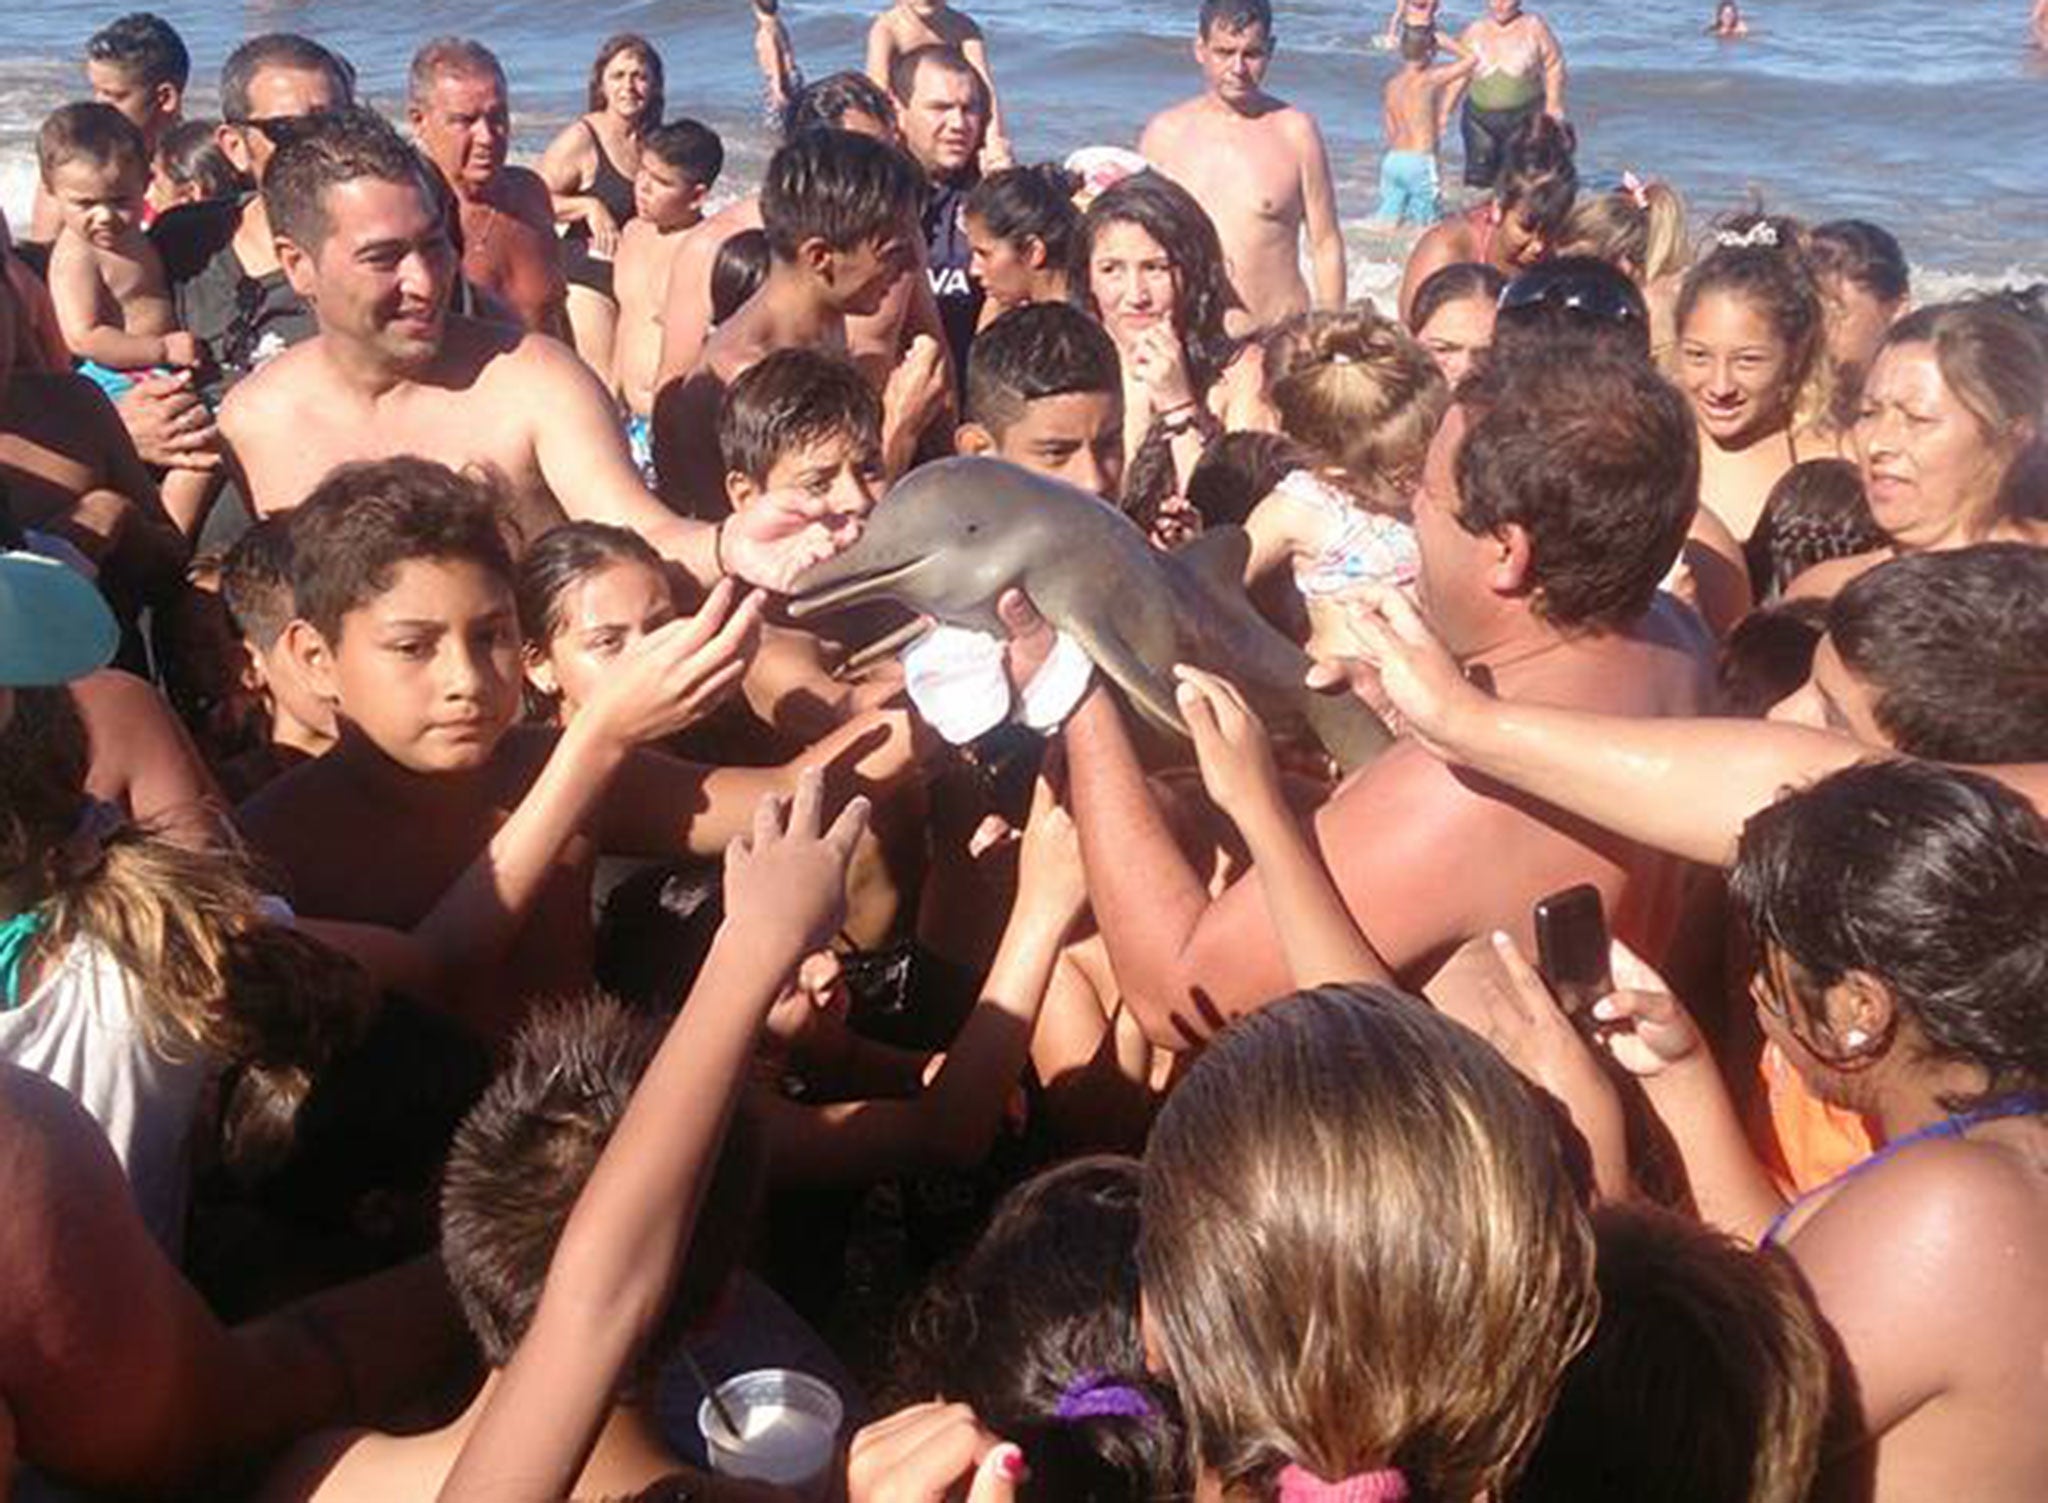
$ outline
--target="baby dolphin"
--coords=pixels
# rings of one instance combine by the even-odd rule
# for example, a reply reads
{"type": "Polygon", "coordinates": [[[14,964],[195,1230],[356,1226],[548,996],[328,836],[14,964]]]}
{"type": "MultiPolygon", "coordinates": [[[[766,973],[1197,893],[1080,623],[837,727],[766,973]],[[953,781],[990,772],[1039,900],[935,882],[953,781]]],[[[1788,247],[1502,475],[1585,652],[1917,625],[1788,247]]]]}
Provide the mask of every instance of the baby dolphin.
{"type": "Polygon", "coordinates": [[[798,620],[855,603],[888,599],[940,621],[1003,635],[994,604],[1005,589],[1018,587],[1056,628],[1073,638],[1147,720],[1185,737],[1173,690],[1172,665],[1187,662],[1230,678],[1276,730],[1306,725],[1346,771],[1374,758],[1392,739],[1383,722],[1356,696],[1318,694],[1303,683],[1310,661],[1300,648],[1258,615],[1241,586],[1248,541],[1238,527],[1214,529],[1173,553],[1159,552],[1129,519],[1083,490],[1007,462],[986,457],[958,457],[919,467],[879,501],[856,544],[799,575],[789,613],[798,620]]]}

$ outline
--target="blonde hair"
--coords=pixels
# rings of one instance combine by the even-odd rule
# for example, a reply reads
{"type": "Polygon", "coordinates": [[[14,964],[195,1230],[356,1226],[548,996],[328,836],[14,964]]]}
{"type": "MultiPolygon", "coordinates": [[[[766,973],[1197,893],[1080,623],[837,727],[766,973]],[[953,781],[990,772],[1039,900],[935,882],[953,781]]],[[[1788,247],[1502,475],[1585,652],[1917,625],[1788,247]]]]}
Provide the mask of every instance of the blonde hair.
{"type": "Polygon", "coordinates": [[[322,1030],[329,1003],[345,995],[356,1012],[363,979],[355,967],[306,937],[263,923],[248,865],[236,852],[188,849],[130,823],[118,822],[99,832],[86,827],[93,807],[84,792],[87,753],[84,731],[66,690],[17,690],[15,719],[0,735],[0,889],[18,909],[41,908],[45,942],[54,953],[83,938],[102,946],[136,985],[139,1004],[133,1022],[149,1048],[165,1060],[186,1057],[195,1050],[265,1064],[295,1055],[304,1032],[322,1030]]]}
{"type": "Polygon", "coordinates": [[[1293,1462],[1331,1481],[1379,1467],[1400,1467],[1418,1500],[1466,1500],[1498,1489],[1517,1469],[1551,1403],[1567,1363],[1589,1338],[1597,1314],[1592,1237],[1550,1120],[1506,1063],[1478,1037],[1402,992],[1365,986],[1323,988],[1291,996],[1232,1026],[1196,1064],[1162,1109],[1146,1153],[1139,1258],[1146,1308],[1184,1407],[1196,1456],[1230,1487],[1270,1496],[1277,1469],[1293,1462]]]}
{"type": "Polygon", "coordinates": [[[1264,347],[1266,395],[1279,416],[1281,431],[1344,473],[1353,488],[1366,498],[1406,497],[1451,398],[1436,360],[1405,330],[1366,302],[1346,309],[1299,313],[1269,332],[1264,347]]]}
{"type": "Polygon", "coordinates": [[[1560,254],[1587,254],[1632,271],[1643,286],[1685,269],[1690,260],[1685,204],[1675,189],[1660,180],[1653,180],[1580,201],[1574,206],[1560,242],[1560,254]]]}

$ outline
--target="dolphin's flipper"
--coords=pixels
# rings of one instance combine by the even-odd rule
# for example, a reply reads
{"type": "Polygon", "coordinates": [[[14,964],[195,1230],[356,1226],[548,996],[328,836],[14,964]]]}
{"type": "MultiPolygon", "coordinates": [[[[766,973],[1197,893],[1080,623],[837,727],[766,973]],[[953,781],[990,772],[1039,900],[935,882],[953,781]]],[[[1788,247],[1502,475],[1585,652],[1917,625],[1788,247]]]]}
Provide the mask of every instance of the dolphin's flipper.
{"type": "Polygon", "coordinates": [[[1356,695],[1344,691],[1325,693],[1302,688],[1301,712],[1322,745],[1347,773],[1380,755],[1395,739],[1380,717],[1356,695]]]}
{"type": "Polygon", "coordinates": [[[1071,619],[1061,625],[1077,640],[1092,662],[1123,691],[1132,706],[1160,728],[1185,737],[1187,732],[1168,682],[1149,667],[1127,642],[1113,632],[1097,629],[1098,623],[1071,619]]]}
{"type": "Polygon", "coordinates": [[[1251,542],[1248,534],[1241,526],[1228,525],[1206,530],[1173,551],[1173,557],[1187,565],[1194,573],[1233,596],[1243,596],[1245,571],[1250,555],[1251,542]]]}

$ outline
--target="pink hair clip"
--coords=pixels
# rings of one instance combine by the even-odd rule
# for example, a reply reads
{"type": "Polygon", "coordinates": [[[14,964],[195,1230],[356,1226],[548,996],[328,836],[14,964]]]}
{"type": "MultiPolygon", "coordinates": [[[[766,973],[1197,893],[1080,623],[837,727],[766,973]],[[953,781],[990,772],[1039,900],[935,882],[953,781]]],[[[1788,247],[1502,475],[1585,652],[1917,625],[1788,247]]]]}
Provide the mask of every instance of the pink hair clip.
{"type": "Polygon", "coordinates": [[[1299,1465],[1290,1463],[1281,1469],[1278,1478],[1278,1503],[1405,1503],[1411,1492],[1403,1472],[1394,1467],[1356,1474],[1336,1482],[1327,1482],[1299,1465]]]}
{"type": "Polygon", "coordinates": [[[1648,211],[1649,203],[1646,185],[1637,176],[1632,170],[1625,170],[1621,179],[1621,185],[1624,191],[1628,193],[1632,201],[1639,210],[1648,211]]]}

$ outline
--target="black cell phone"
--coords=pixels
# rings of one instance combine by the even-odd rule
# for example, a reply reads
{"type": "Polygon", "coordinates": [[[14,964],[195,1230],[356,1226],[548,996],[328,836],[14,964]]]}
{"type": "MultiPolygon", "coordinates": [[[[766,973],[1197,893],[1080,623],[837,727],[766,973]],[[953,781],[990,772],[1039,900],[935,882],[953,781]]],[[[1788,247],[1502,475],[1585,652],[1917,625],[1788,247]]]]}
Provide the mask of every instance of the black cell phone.
{"type": "Polygon", "coordinates": [[[1600,892],[1591,884],[1581,884],[1546,896],[1534,906],[1534,924],[1538,948],[1538,969],[1568,1015],[1576,1018],[1588,1011],[1593,1003],[1613,990],[1609,959],[1609,938],[1600,892]]]}

